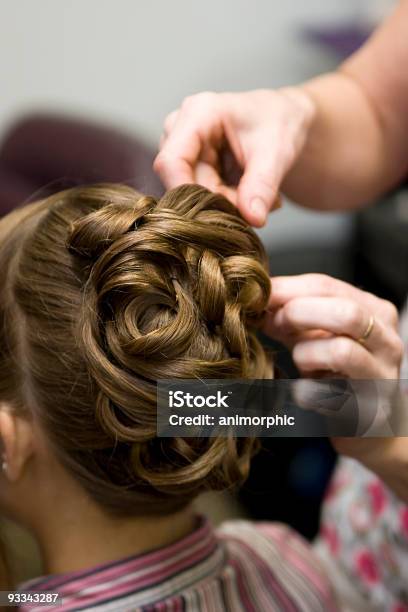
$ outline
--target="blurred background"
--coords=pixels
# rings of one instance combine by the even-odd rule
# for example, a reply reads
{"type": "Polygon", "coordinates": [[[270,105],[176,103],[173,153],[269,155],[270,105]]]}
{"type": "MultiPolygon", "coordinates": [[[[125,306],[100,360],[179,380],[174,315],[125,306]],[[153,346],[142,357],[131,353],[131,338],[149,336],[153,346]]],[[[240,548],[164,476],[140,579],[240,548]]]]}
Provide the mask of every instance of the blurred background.
{"type": "MultiPolygon", "coordinates": [[[[71,0],[67,2],[19,0],[1,0],[2,18],[0,24],[0,69],[2,88],[0,111],[0,139],[5,136],[13,123],[35,112],[47,112],[99,122],[119,128],[154,148],[158,141],[164,116],[179,105],[185,95],[204,90],[238,90],[294,84],[332,68],[361,42],[375,24],[392,7],[392,0],[310,0],[306,2],[267,0],[208,0],[202,3],[189,0],[71,0]]],[[[271,251],[287,252],[280,262],[275,256],[273,269],[290,272],[300,264],[307,269],[318,266],[332,273],[347,274],[347,262],[338,258],[338,249],[347,244],[350,225],[347,216],[315,214],[285,205],[285,209],[273,215],[262,235],[271,251]],[[305,248],[300,259],[292,249],[305,248]]],[[[122,180],[133,178],[141,189],[150,182],[136,166],[133,176],[121,176],[122,180]]],[[[69,178],[70,167],[67,163],[63,174],[69,178]]],[[[42,137],[49,140],[52,135],[48,132],[42,137]]],[[[66,147],[74,145],[67,137],[66,147]]]]}
{"type": "MultiPolygon", "coordinates": [[[[160,194],[161,185],[150,169],[166,114],[175,109],[186,95],[205,90],[243,90],[295,84],[333,68],[364,41],[378,22],[393,8],[393,0],[310,0],[306,2],[267,0],[207,0],[201,3],[188,0],[72,0],[66,2],[51,0],[1,0],[0,61],[1,86],[0,119],[0,214],[21,203],[72,184],[104,180],[125,181],[144,191],[160,194]]],[[[311,213],[289,202],[269,218],[268,224],[260,233],[269,253],[272,274],[295,274],[303,272],[324,272],[357,283],[400,304],[408,271],[395,268],[395,257],[399,257],[398,219],[406,193],[402,187],[368,212],[354,215],[311,213]]],[[[309,538],[315,535],[320,502],[335,458],[326,441],[274,440],[256,459],[250,479],[238,500],[207,496],[202,505],[212,513],[215,521],[235,514],[289,522],[309,538]]],[[[7,527],[23,575],[33,572],[33,553],[26,539],[7,527]]],[[[280,363],[289,376],[296,375],[286,354],[275,346],[280,363]]]]}

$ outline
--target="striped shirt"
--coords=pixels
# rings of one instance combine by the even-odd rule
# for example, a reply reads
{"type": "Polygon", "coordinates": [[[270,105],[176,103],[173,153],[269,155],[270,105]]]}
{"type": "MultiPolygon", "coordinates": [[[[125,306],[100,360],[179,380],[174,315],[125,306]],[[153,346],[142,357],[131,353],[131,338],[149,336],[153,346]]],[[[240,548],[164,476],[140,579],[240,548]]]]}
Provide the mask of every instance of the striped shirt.
{"type": "Polygon", "coordinates": [[[62,605],[46,606],[25,605],[20,607],[21,611],[40,612],[52,610],[62,612],[84,610],[103,612],[141,611],[146,612],[272,612],[276,611],[295,612],[300,611],[329,612],[337,610],[328,581],[308,544],[286,526],[269,523],[254,523],[247,521],[228,521],[215,531],[206,519],[200,517],[196,531],[166,547],[80,572],[43,577],[22,585],[21,590],[25,592],[51,591],[60,593],[63,601],[62,605]]]}

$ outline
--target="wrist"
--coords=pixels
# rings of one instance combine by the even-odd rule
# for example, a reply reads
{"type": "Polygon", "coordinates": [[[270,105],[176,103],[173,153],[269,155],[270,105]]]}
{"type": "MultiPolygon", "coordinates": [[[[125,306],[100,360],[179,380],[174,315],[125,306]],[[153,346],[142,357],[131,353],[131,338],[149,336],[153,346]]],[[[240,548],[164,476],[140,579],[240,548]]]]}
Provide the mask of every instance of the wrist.
{"type": "Polygon", "coordinates": [[[408,502],[408,438],[404,437],[391,438],[383,439],[382,447],[378,448],[376,453],[370,454],[362,460],[363,464],[377,475],[395,493],[406,502],[408,502]]]}
{"type": "Polygon", "coordinates": [[[314,122],[317,112],[317,106],[313,97],[304,86],[300,85],[298,86],[280,88],[280,93],[288,98],[288,100],[295,104],[302,115],[303,119],[304,125],[308,127],[314,122]]]}

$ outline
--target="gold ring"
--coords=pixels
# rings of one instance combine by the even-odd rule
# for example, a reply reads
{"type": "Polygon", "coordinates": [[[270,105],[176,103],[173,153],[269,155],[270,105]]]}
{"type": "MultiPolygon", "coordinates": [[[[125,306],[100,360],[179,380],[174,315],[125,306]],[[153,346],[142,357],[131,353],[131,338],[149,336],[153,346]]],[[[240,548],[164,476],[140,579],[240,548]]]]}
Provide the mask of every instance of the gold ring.
{"type": "Polygon", "coordinates": [[[371,315],[366,329],[362,336],[358,339],[358,342],[363,344],[368,338],[372,332],[374,326],[375,320],[374,316],[371,315]]]}

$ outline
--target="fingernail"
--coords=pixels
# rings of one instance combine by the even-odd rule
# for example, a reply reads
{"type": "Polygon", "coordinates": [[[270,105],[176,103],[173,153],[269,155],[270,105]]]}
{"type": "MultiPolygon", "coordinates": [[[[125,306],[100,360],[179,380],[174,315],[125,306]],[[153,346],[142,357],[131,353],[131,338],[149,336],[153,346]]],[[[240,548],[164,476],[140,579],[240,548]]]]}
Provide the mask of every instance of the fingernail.
{"type": "Polygon", "coordinates": [[[253,215],[258,223],[263,225],[265,223],[267,212],[267,207],[264,201],[260,197],[256,197],[251,200],[250,204],[250,208],[253,215]]]}
{"type": "Polygon", "coordinates": [[[274,324],[278,327],[279,327],[283,326],[284,322],[284,313],[282,308],[280,308],[276,313],[274,317],[274,324]]]}

